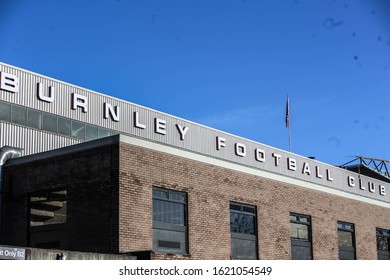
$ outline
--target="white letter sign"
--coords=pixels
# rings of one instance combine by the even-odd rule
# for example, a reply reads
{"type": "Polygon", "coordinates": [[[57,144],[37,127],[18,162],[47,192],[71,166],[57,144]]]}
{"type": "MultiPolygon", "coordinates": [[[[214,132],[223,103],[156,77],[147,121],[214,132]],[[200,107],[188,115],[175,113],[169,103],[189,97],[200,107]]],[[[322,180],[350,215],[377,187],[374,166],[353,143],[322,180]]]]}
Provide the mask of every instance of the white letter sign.
{"type": "Polygon", "coordinates": [[[72,93],[72,106],[71,106],[73,110],[77,110],[78,107],[82,108],[82,111],[85,113],[87,113],[88,109],[88,98],[85,96],[74,93],[72,93]]]}
{"type": "Polygon", "coordinates": [[[155,132],[159,134],[166,135],[166,121],[158,118],[155,118],[155,132]]]}
{"type": "Polygon", "coordinates": [[[216,138],[217,142],[217,150],[220,150],[221,148],[226,146],[225,142],[226,140],[225,138],[217,136],[219,137],[216,138]]]}
{"type": "Polygon", "coordinates": [[[180,140],[184,140],[185,138],[185,136],[189,129],[188,127],[183,127],[179,124],[176,124],[176,127],[180,135],[180,140]]]}
{"type": "Polygon", "coordinates": [[[40,100],[50,103],[53,103],[55,100],[55,87],[53,86],[51,86],[50,85],[48,93],[49,92],[48,96],[44,95],[43,92],[43,86],[41,82],[37,83],[37,95],[40,100]]]}
{"type": "Polygon", "coordinates": [[[235,146],[235,152],[237,156],[244,157],[246,156],[246,146],[244,144],[240,143],[236,143],[235,146]]]}
{"type": "Polygon", "coordinates": [[[111,118],[113,121],[118,122],[119,122],[119,107],[117,106],[113,107],[112,105],[108,103],[104,103],[104,118],[106,119],[111,118]]]}
{"type": "Polygon", "coordinates": [[[141,129],[145,129],[146,127],[146,125],[141,123],[140,124],[139,117],[139,112],[135,111],[134,114],[134,126],[141,129]]]}
{"type": "Polygon", "coordinates": [[[2,72],[0,72],[0,89],[7,91],[13,92],[14,93],[18,93],[19,91],[19,79],[17,76],[10,74],[2,72]]]}

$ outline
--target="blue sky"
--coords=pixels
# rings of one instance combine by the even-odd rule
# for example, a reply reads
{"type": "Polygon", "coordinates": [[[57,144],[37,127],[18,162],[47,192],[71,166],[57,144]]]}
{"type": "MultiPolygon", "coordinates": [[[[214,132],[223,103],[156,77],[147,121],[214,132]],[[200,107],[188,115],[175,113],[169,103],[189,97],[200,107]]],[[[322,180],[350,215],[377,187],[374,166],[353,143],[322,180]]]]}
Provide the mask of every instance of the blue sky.
{"type": "Polygon", "coordinates": [[[285,126],[285,113],[286,95],[290,96],[292,152],[305,156],[315,156],[318,160],[332,164],[343,164],[357,155],[390,159],[388,144],[390,133],[390,0],[280,0],[97,0],[93,1],[73,0],[0,0],[0,61],[173,115],[288,151],[288,132],[285,126]]]}

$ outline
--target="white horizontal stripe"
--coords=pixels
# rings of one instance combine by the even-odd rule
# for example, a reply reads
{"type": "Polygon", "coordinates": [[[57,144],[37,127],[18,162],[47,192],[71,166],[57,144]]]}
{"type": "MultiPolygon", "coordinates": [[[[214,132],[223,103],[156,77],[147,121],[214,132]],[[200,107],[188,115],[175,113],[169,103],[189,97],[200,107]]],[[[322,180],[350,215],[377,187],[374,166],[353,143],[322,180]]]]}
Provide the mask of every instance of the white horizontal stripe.
{"type": "Polygon", "coordinates": [[[264,178],[305,188],[339,196],[342,197],[383,207],[390,208],[390,204],[376,200],[331,188],[305,181],[265,171],[218,159],[187,151],[161,144],[127,136],[125,135],[120,135],[120,142],[145,148],[152,150],[169,154],[204,163],[240,172],[264,178]]]}

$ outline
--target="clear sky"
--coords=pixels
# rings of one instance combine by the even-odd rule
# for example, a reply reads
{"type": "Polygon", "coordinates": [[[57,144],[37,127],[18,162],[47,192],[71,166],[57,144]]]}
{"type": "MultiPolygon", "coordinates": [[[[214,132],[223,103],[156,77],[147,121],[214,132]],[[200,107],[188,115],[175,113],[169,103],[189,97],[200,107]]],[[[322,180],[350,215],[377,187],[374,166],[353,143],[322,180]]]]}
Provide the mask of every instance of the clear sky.
{"type": "Polygon", "coordinates": [[[304,156],[315,156],[317,160],[332,164],[344,164],[356,155],[390,159],[389,139],[390,129],[390,0],[144,0],[0,0],[0,61],[173,115],[288,151],[288,131],[285,126],[286,96],[290,96],[291,128],[291,151],[304,156]]]}

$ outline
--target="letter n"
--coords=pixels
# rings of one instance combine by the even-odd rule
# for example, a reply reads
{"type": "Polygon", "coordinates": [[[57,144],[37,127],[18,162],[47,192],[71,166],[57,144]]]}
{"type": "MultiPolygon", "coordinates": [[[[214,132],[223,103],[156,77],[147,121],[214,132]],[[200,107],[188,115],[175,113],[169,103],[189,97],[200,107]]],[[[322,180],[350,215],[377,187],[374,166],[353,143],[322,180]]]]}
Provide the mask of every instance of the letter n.
{"type": "Polygon", "coordinates": [[[116,122],[119,122],[120,120],[119,113],[120,111],[118,106],[114,106],[108,103],[104,103],[104,117],[105,119],[112,118],[110,119],[116,122]]]}

